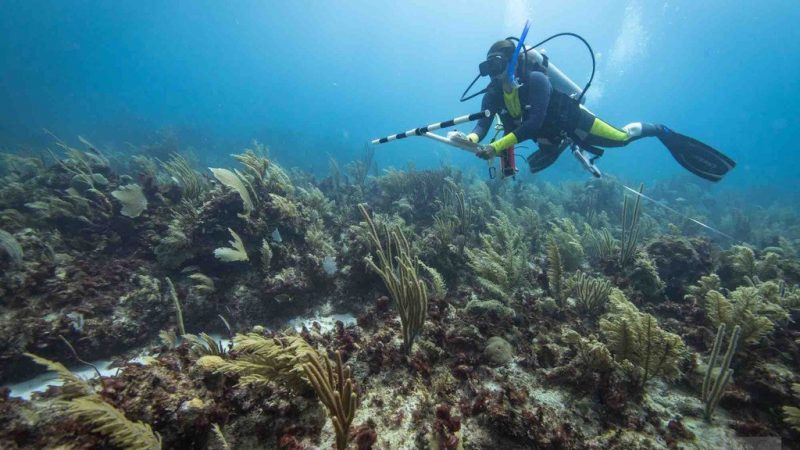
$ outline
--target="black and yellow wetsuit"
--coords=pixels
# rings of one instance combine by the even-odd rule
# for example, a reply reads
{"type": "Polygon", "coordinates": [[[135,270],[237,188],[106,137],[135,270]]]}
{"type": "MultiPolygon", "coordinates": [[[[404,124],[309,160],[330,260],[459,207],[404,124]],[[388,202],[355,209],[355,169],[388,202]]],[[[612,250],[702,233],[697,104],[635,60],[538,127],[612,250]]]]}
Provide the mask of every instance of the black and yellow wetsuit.
{"type": "MultiPolygon", "coordinates": [[[[535,164],[529,160],[533,172],[544,169],[555,161],[563,148],[560,144],[563,138],[567,137],[579,146],[595,153],[599,151],[595,147],[620,147],[642,137],[657,136],[664,131],[662,126],[650,124],[631,124],[622,129],[617,128],[598,118],[569,96],[553,89],[551,82],[545,74],[537,71],[530,71],[521,77],[521,86],[508,93],[504,92],[500,82],[493,80],[483,98],[482,109],[488,109],[498,114],[505,128],[503,137],[490,144],[497,154],[518,143],[529,139],[536,140],[539,149],[535,164]]],[[[493,116],[479,120],[469,137],[474,142],[482,141],[491,127],[493,116]]]]}

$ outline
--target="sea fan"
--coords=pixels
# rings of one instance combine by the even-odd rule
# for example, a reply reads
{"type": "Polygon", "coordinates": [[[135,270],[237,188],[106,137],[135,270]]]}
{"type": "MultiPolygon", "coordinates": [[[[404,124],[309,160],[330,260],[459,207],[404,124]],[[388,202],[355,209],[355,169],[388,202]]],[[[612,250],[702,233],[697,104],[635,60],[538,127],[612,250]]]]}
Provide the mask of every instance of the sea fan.
{"type": "Polygon", "coordinates": [[[225,262],[244,261],[248,261],[249,257],[246,251],[242,240],[239,235],[229,228],[228,230],[233,238],[233,241],[229,241],[230,247],[221,247],[214,250],[215,257],[225,262]]]}
{"type": "Polygon", "coordinates": [[[127,217],[136,218],[147,208],[148,204],[147,200],[143,193],[141,186],[137,184],[131,184],[120,187],[111,193],[122,205],[121,214],[127,217]]]}
{"type": "Polygon", "coordinates": [[[246,180],[241,177],[236,173],[224,168],[211,168],[209,167],[216,179],[227,187],[232,189],[238,193],[242,200],[246,216],[254,209],[254,203],[245,184],[246,180]]]}

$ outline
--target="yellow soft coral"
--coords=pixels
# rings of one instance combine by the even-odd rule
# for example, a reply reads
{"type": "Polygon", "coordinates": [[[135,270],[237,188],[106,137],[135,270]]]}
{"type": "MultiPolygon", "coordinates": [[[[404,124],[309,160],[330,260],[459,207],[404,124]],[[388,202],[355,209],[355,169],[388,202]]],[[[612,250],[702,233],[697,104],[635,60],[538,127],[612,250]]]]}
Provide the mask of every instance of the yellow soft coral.
{"type": "MultiPolygon", "coordinates": [[[[785,406],[782,408],[785,416],[784,421],[791,426],[797,431],[800,432],[800,408],[789,406],[785,406]]],[[[796,397],[800,398],[800,384],[796,383],[791,386],[796,397]]]]}
{"type": "Polygon", "coordinates": [[[233,348],[236,353],[235,359],[225,359],[220,356],[212,355],[201,357],[196,363],[205,369],[219,373],[232,373],[240,376],[239,383],[243,385],[263,386],[274,381],[296,389],[303,389],[307,384],[304,376],[303,365],[307,360],[307,355],[316,356],[316,351],[300,336],[272,337],[265,337],[257,333],[237,334],[233,340],[233,348]]]}
{"type": "Polygon", "coordinates": [[[127,419],[123,413],[94,393],[86,381],[73,374],[61,364],[29,353],[25,354],[38,364],[43,365],[58,374],[63,384],[62,392],[55,404],[60,410],[76,419],[93,427],[93,431],[108,437],[112,444],[118,447],[130,450],[154,450],[161,449],[162,445],[160,436],[152,430],[148,424],[127,419]]]}
{"type": "Polygon", "coordinates": [[[142,422],[134,422],[127,419],[120,411],[104,401],[98,396],[81,397],[61,404],[68,414],[87,423],[93,427],[93,431],[107,436],[112,443],[118,447],[130,450],[157,450],[162,448],[161,439],[158,434],[154,433],[149,425],[142,422]]]}
{"type": "Polygon", "coordinates": [[[600,327],[609,342],[608,346],[618,361],[630,363],[633,374],[638,380],[640,385],[644,385],[652,377],[661,376],[667,379],[676,379],[680,374],[679,363],[685,352],[685,345],[679,336],[661,329],[656,320],[652,315],[639,312],[635,305],[629,302],[620,290],[614,289],[610,296],[611,311],[600,321],[600,327]]]}

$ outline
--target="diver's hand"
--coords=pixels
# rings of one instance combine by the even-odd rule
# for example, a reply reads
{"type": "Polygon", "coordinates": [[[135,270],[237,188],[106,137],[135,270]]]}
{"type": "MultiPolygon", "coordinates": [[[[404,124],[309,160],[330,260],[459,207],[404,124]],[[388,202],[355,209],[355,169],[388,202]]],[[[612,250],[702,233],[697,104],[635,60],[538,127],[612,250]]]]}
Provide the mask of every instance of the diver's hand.
{"type": "Polygon", "coordinates": [[[465,143],[470,143],[474,144],[478,142],[479,138],[477,134],[473,133],[467,135],[462,132],[456,131],[452,131],[447,133],[447,138],[454,141],[465,143]]]}
{"type": "Polygon", "coordinates": [[[468,142],[468,140],[467,136],[463,132],[457,131],[451,131],[447,133],[447,138],[454,141],[467,142],[468,142]]]}
{"type": "Polygon", "coordinates": [[[494,150],[491,146],[485,145],[479,145],[477,150],[475,154],[478,157],[485,160],[488,160],[494,157],[496,154],[494,150]]]}

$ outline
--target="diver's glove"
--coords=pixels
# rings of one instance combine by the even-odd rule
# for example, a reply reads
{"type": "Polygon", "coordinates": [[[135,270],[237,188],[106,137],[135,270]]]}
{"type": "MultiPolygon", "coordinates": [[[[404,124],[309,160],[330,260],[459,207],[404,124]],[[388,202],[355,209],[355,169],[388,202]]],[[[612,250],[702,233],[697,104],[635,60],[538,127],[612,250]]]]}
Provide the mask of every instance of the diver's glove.
{"type": "Polygon", "coordinates": [[[447,138],[454,141],[458,141],[466,143],[477,143],[479,139],[477,134],[473,133],[466,135],[462,132],[456,131],[452,131],[447,133],[447,138]]]}
{"type": "Polygon", "coordinates": [[[495,150],[489,145],[479,145],[477,150],[475,154],[478,157],[485,160],[488,160],[496,156],[495,150]]]}

